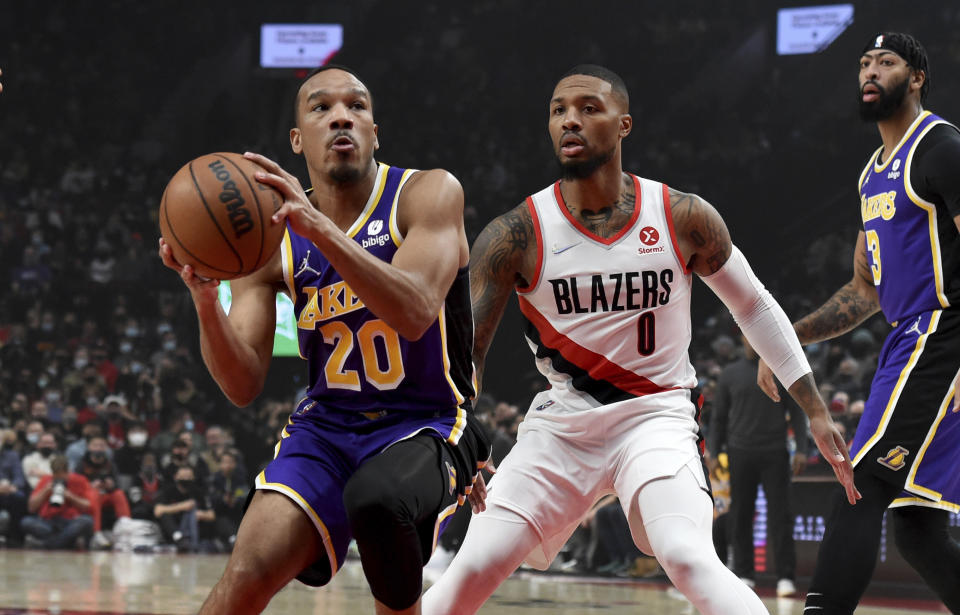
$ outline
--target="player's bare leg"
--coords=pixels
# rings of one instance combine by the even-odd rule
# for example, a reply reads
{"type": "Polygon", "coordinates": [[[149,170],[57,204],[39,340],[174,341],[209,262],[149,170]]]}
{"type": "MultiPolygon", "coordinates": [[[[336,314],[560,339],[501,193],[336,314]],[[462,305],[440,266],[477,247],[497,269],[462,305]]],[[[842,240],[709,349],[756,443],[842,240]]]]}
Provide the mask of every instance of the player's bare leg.
{"type": "Polygon", "coordinates": [[[298,574],[325,553],[317,529],[303,510],[285,495],[270,491],[258,491],[254,496],[250,506],[243,518],[237,534],[236,543],[223,574],[200,609],[200,615],[240,615],[261,613],[273,596],[298,574]]]}

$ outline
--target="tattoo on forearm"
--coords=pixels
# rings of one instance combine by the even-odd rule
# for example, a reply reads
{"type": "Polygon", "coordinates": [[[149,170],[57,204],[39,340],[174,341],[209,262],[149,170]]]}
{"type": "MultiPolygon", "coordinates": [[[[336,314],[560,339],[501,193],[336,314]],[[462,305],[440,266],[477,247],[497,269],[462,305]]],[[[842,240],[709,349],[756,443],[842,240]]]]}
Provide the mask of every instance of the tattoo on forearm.
{"type": "Polygon", "coordinates": [[[877,311],[876,303],[858,293],[851,281],[841,288],[817,310],[799,321],[794,326],[801,343],[805,344],[831,338],[851,330],[877,311]]]}

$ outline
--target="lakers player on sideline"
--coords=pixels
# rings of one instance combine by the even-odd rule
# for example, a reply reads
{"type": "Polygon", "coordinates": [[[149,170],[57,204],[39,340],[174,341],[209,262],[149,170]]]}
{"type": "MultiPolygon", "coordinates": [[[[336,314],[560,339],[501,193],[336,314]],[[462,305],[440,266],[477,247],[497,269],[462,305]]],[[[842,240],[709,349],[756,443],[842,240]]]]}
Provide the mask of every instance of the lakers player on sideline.
{"type": "MultiPolygon", "coordinates": [[[[564,177],[487,225],[472,249],[471,282],[476,329],[474,362],[481,374],[484,357],[512,290],[528,323],[526,338],[551,388],[535,396],[520,429],[518,441],[491,482],[487,504],[478,501],[465,541],[449,568],[424,596],[424,614],[474,613],[523,560],[545,569],[595,500],[611,492],[619,497],[638,548],[656,557],[676,587],[705,615],[767,613],[758,597],[718,560],[711,537],[713,506],[701,456],[697,410],[689,397],[697,378],[687,356],[691,333],[690,298],[692,273],[700,276],[731,310],[750,342],[777,367],[777,374],[810,417],[812,434],[854,501],[856,494],[845,446],[817,390],[807,362],[782,310],[753,274],[716,210],[701,198],[622,171],[620,142],[632,132],[627,90],[621,78],[606,68],[584,64],[569,71],[556,84],[549,106],[549,131],[564,177]]],[[[479,478],[471,498],[484,491],[479,478]]]]}
{"type": "Polygon", "coordinates": [[[295,103],[296,124],[289,133],[293,152],[304,157],[313,190],[306,194],[295,177],[261,155],[245,154],[264,169],[255,178],[278,189],[285,199],[272,221],[288,225],[280,250],[264,268],[233,282],[233,304],[228,317],[217,302],[217,282],[199,279],[189,266],[179,266],[161,239],[160,253],[165,264],[181,273],[196,306],[204,362],[227,397],[239,406],[247,405],[261,392],[271,356],[275,322],[275,293],[285,291],[295,300],[300,353],[308,360],[309,387],[282,432],[273,461],[255,479],[256,490],[241,523],[227,568],[199,612],[230,615],[261,612],[274,594],[295,577],[308,585],[325,585],[339,569],[353,536],[379,613],[419,613],[422,566],[429,558],[441,527],[463,500],[488,446],[469,411],[473,373],[471,362],[472,325],[467,264],[469,255],[462,217],[463,192],[455,177],[440,169],[419,172],[375,162],[378,143],[369,90],[349,68],[328,66],[313,72],[300,86],[295,103]]]}
{"type": "MultiPolygon", "coordinates": [[[[871,37],[860,58],[858,97],[861,118],[877,125],[883,144],[872,154],[859,179],[863,228],[856,241],[853,278],[819,308],[793,325],[802,343],[811,343],[847,333],[879,310],[894,327],[884,343],[866,405],[851,446],[856,482],[864,497],[854,508],[837,498],[827,522],[804,612],[825,615],[852,613],[869,583],[877,559],[884,511],[890,506],[897,548],[953,613],[960,613],[960,547],[949,535],[949,512],[960,512],[960,415],[949,410],[956,407],[956,386],[953,382],[960,368],[960,194],[960,134],[956,127],[923,108],[931,82],[927,53],[917,40],[908,34],[887,32],[871,37]]],[[[758,378],[765,391],[776,399],[769,371],[761,364],[758,378]]]]}

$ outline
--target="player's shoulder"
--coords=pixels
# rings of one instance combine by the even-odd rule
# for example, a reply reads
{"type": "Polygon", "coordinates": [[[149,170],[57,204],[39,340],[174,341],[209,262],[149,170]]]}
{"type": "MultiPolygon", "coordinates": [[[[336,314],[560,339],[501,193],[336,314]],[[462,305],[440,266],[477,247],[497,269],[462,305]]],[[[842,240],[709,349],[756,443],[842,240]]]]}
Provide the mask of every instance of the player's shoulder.
{"type": "Polygon", "coordinates": [[[953,124],[944,120],[935,124],[921,135],[917,148],[917,154],[927,153],[931,151],[954,152],[960,151],[960,129],[953,124]]]}
{"type": "Polygon", "coordinates": [[[453,173],[443,168],[434,168],[423,170],[414,170],[406,182],[404,191],[428,191],[440,188],[462,192],[462,187],[459,181],[453,173]]]}
{"type": "Polygon", "coordinates": [[[508,237],[515,237],[519,236],[532,237],[535,233],[533,217],[528,202],[525,200],[493,219],[484,230],[485,233],[489,230],[499,236],[508,237]]]}

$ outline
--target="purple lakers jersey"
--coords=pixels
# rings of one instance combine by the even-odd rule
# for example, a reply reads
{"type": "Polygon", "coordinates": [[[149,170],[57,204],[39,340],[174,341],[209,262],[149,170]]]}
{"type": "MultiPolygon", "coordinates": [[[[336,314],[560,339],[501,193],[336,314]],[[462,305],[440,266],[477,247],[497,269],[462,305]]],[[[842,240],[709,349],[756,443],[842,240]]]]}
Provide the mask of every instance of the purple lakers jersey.
{"type": "Polygon", "coordinates": [[[893,323],[929,310],[947,308],[960,300],[960,288],[955,281],[958,273],[945,266],[945,241],[954,236],[952,220],[944,209],[920,197],[911,182],[911,166],[917,145],[933,126],[948,123],[928,111],[920,114],[907,131],[897,146],[881,161],[882,146],[874,153],[860,177],[861,212],[869,261],[881,308],[887,320],[893,323]]]}
{"type": "MultiPolygon", "coordinates": [[[[460,270],[435,321],[418,341],[407,340],[369,310],[314,244],[288,227],[281,246],[284,277],[294,302],[300,356],[308,360],[309,381],[307,395],[319,405],[340,410],[370,413],[382,411],[443,411],[461,406],[473,396],[472,334],[473,328],[467,267],[460,270]]],[[[379,259],[390,263],[403,239],[397,224],[397,201],[404,184],[415,171],[393,167],[380,163],[374,188],[361,214],[347,231],[347,235],[379,259]]]]}

